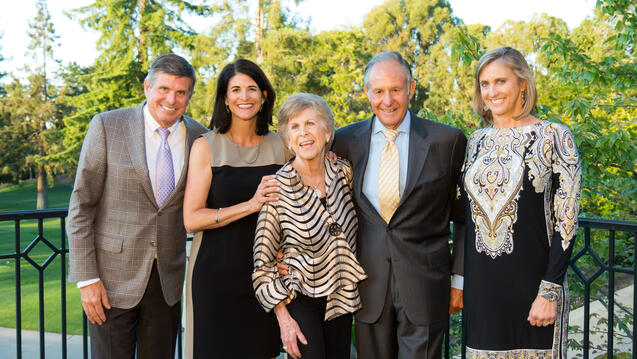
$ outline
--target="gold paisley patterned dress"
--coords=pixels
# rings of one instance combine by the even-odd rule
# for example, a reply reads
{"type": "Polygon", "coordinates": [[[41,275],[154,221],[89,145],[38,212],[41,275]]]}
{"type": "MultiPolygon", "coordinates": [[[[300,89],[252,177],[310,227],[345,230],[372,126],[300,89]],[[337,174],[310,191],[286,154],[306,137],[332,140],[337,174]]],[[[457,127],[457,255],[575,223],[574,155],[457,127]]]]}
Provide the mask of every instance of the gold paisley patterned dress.
{"type": "Polygon", "coordinates": [[[465,317],[467,329],[467,357],[488,359],[566,358],[566,344],[569,296],[565,275],[577,228],[581,171],[578,153],[572,134],[568,128],[559,124],[541,121],[535,124],[514,128],[484,128],[473,133],[469,140],[463,172],[463,182],[469,205],[467,220],[467,239],[465,255],[465,317]],[[532,327],[527,320],[531,306],[537,295],[557,298],[556,324],[545,327],[532,327]]]}

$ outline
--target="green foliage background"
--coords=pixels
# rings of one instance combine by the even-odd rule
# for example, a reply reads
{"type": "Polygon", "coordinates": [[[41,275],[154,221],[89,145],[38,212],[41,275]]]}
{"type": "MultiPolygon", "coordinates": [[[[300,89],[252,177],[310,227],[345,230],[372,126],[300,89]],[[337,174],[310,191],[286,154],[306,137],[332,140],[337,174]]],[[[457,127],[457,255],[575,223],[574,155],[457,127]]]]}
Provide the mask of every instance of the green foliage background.
{"type": "MultiPolygon", "coordinates": [[[[581,214],[586,216],[631,220],[637,219],[637,199],[635,181],[637,174],[637,69],[634,45],[636,26],[634,2],[624,0],[599,0],[593,17],[571,30],[561,19],[541,14],[526,22],[507,21],[497,29],[478,24],[466,26],[445,0],[389,0],[367,12],[362,25],[313,34],[308,28],[308,21],[289,10],[295,0],[117,1],[97,0],[89,6],[68,11],[69,17],[102,34],[97,44],[101,54],[89,68],[71,64],[49,77],[48,99],[44,104],[38,95],[45,74],[35,68],[27,79],[18,79],[9,74],[0,96],[0,182],[17,182],[32,177],[37,165],[44,163],[50,176],[62,173],[73,176],[82,141],[90,120],[96,113],[143,102],[142,82],[151,59],[162,53],[172,50],[189,58],[198,71],[198,82],[188,113],[203,124],[209,123],[217,75],[224,65],[240,57],[258,60],[255,40],[260,33],[262,64],[277,92],[277,108],[291,94],[301,91],[319,94],[327,100],[335,114],[337,128],[364,119],[372,113],[362,87],[363,68],[373,54],[386,50],[398,50],[411,63],[417,84],[411,108],[420,115],[461,128],[467,134],[482,125],[471,109],[474,88],[473,71],[477,58],[488,49],[505,45],[515,47],[525,54],[534,71],[539,95],[538,117],[567,124],[574,132],[581,155],[584,175],[581,214]],[[207,32],[195,33],[184,19],[184,14],[209,19],[210,26],[207,32]],[[259,23],[248,7],[256,5],[262,10],[264,20],[259,23]],[[44,115],[47,126],[44,132],[37,125],[44,115]],[[38,141],[45,143],[44,151],[38,152],[38,141]]],[[[54,29],[47,39],[55,43],[54,29]]],[[[50,57],[54,59],[53,47],[48,46],[50,57]]]]}

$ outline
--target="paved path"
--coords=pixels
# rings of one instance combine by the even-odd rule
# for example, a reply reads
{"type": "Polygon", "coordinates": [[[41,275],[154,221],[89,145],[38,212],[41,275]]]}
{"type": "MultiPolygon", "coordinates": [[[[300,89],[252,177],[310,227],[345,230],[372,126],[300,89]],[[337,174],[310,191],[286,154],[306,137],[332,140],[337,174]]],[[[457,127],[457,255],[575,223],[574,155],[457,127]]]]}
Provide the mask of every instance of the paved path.
{"type": "MultiPolygon", "coordinates": [[[[591,315],[590,324],[590,341],[595,346],[599,345],[602,349],[591,349],[589,352],[589,358],[595,358],[606,353],[607,326],[605,322],[608,318],[608,311],[606,307],[598,301],[590,302],[590,311],[591,315]]],[[[626,315],[619,307],[618,309],[618,304],[634,313],[633,302],[634,284],[615,292],[615,315],[626,315]]],[[[621,352],[632,353],[632,339],[623,335],[618,335],[618,330],[615,326],[613,346],[621,352]]],[[[583,331],[584,315],[584,306],[571,311],[569,317],[569,326],[579,326],[580,331],[583,331]]],[[[575,339],[578,343],[583,343],[583,334],[576,334],[572,329],[569,333],[569,339],[575,339]]],[[[578,354],[582,355],[582,351],[568,350],[568,357],[573,358],[578,354]]]]}
{"type": "MultiPolygon", "coordinates": [[[[5,359],[16,359],[16,330],[13,328],[4,328],[0,327],[0,358],[5,359]]],[[[22,330],[22,359],[33,359],[40,358],[39,332],[36,331],[22,330]]],[[[54,333],[45,333],[45,359],[62,359],[62,335],[54,333]]],[[[83,358],[83,347],[81,335],[67,335],[67,359],[78,359],[83,358]]],[[[283,354],[276,359],[285,359],[285,355],[283,354]]]]}
{"type": "MultiPolygon", "coordinates": [[[[17,358],[16,351],[16,330],[13,328],[0,328],[0,358],[13,359],[17,358]]],[[[22,358],[27,359],[36,358],[40,358],[39,332],[36,331],[22,330],[22,358]]],[[[48,359],[57,359],[62,358],[62,335],[54,333],[45,333],[45,357],[48,359]]],[[[82,344],[82,335],[67,335],[67,358],[74,359],[83,357],[82,344]]]]}
{"type": "MultiPolygon", "coordinates": [[[[591,340],[593,344],[606,348],[606,325],[597,321],[601,319],[608,318],[608,313],[604,305],[597,301],[590,304],[591,313],[595,313],[597,317],[591,319],[591,340]]],[[[0,328],[0,358],[7,359],[16,359],[16,329],[0,328]]],[[[39,332],[22,330],[22,339],[23,359],[40,358],[39,343],[39,332]]],[[[61,334],[45,333],[45,353],[47,359],[60,359],[62,351],[61,334]]],[[[68,359],[83,358],[82,343],[82,337],[78,335],[67,335],[67,341],[68,359]]],[[[633,302],[634,284],[615,293],[615,301],[623,306],[632,310],[633,302]]],[[[632,348],[631,338],[616,336],[614,342],[615,348],[623,352],[630,352],[632,348]]],[[[569,326],[577,325],[583,330],[583,307],[571,311],[569,318],[569,326]]],[[[592,349],[589,357],[594,358],[606,352],[598,349],[592,349]]],[[[583,338],[582,334],[569,333],[569,337],[581,343],[583,338]]],[[[575,358],[581,351],[568,350],[568,358],[575,358]]],[[[285,359],[285,355],[281,354],[277,359],[285,359]]],[[[616,307],[616,314],[621,311],[616,307]]]]}

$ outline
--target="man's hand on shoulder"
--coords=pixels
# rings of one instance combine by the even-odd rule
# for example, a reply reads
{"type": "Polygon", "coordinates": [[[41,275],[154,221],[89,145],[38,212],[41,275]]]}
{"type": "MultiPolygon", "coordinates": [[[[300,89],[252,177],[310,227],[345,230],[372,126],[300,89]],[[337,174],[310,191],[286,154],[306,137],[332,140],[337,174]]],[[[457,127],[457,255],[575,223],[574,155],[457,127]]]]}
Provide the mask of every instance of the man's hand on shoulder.
{"type": "Polygon", "coordinates": [[[88,318],[91,323],[101,325],[106,321],[106,318],[103,307],[110,309],[111,307],[109,303],[106,290],[101,280],[80,288],[82,306],[88,318]]]}

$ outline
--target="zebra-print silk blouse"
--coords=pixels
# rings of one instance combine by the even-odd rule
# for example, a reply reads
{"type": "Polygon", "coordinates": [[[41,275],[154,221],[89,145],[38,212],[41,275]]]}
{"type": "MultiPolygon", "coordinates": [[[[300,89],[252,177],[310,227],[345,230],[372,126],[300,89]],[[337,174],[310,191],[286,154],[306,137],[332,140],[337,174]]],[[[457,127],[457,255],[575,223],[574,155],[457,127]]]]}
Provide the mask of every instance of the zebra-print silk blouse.
{"type": "Polygon", "coordinates": [[[290,161],[277,172],[277,179],[280,185],[277,202],[269,202],[264,204],[260,212],[257,224],[253,255],[254,260],[253,285],[258,300],[265,310],[269,311],[282,301],[288,302],[295,298],[297,292],[314,298],[327,296],[326,321],[347,313],[353,313],[361,307],[357,283],[367,277],[356,258],[356,238],[358,225],[351,192],[352,178],[352,169],[348,162],[340,160],[336,163],[325,160],[326,205],[322,204],[320,198],[310,186],[305,186],[290,161]],[[279,276],[276,266],[276,259],[279,249],[283,252],[283,262],[289,266],[289,275],[279,276]]]}

